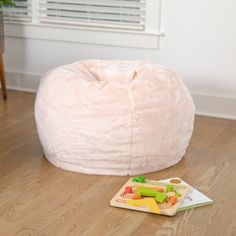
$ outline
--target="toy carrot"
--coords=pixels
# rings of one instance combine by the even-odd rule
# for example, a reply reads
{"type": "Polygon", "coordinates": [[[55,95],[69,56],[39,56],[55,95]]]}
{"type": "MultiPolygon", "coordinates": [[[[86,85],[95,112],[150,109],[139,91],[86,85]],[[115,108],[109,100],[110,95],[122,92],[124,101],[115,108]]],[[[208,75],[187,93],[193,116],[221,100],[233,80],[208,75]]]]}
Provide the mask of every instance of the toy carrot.
{"type": "Polygon", "coordinates": [[[132,198],[133,200],[137,200],[142,198],[140,195],[134,194],[132,198]]]}
{"type": "Polygon", "coordinates": [[[176,203],[177,203],[177,197],[175,196],[171,196],[167,198],[169,199],[167,201],[168,205],[172,206],[173,205],[176,203]]]}

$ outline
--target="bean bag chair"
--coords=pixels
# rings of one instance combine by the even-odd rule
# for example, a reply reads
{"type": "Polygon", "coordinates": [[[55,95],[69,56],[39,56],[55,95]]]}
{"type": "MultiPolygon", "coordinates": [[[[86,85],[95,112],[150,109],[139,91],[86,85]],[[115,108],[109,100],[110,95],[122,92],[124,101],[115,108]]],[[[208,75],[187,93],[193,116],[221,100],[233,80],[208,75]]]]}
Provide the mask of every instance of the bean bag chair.
{"type": "Polygon", "coordinates": [[[38,133],[46,157],[53,165],[67,170],[91,174],[112,175],[134,175],[156,171],[172,166],[181,160],[184,155],[192,134],[194,119],[194,105],[189,92],[181,79],[173,72],[162,66],[138,61],[119,61],[85,60],[68,65],[62,66],[51,71],[42,78],[37,94],[35,106],[35,116],[38,133]]]}

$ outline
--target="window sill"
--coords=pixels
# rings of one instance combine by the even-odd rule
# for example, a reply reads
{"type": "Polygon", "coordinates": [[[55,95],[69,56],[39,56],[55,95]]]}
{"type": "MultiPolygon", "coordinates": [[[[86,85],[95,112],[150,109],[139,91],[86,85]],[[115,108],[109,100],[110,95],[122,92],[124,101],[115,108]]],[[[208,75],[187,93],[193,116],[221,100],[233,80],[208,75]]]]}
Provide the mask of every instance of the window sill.
{"type": "Polygon", "coordinates": [[[28,23],[19,23],[5,22],[5,37],[26,38],[44,40],[59,41],[63,42],[80,43],[91,44],[104,45],[139,48],[148,49],[158,49],[159,45],[159,39],[161,34],[157,32],[140,32],[120,31],[116,31],[100,29],[81,28],[70,26],[52,25],[48,24],[28,23]]]}

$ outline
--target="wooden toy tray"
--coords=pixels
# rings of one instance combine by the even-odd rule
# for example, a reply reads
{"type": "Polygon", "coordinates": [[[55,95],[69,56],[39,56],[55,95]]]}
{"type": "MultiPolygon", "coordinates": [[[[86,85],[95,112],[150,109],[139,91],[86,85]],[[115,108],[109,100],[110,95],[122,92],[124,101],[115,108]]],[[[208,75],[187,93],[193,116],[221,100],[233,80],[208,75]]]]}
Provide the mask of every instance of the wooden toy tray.
{"type": "Polygon", "coordinates": [[[140,211],[171,216],[175,215],[179,207],[188,193],[190,188],[186,185],[172,184],[167,184],[152,180],[145,180],[144,183],[134,182],[135,178],[130,178],[123,186],[111,200],[110,203],[111,206],[123,208],[140,211]]]}

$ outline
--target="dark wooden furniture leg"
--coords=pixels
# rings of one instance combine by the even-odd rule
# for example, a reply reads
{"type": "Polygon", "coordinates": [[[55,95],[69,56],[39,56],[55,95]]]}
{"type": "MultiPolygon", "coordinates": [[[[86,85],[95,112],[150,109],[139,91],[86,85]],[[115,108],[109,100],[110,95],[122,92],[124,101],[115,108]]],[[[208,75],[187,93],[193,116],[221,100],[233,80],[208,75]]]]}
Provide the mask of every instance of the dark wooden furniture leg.
{"type": "Polygon", "coordinates": [[[7,93],[6,86],[5,77],[4,68],[3,59],[3,55],[1,52],[0,59],[0,76],[2,89],[3,97],[6,101],[7,98],[7,93]]]}

